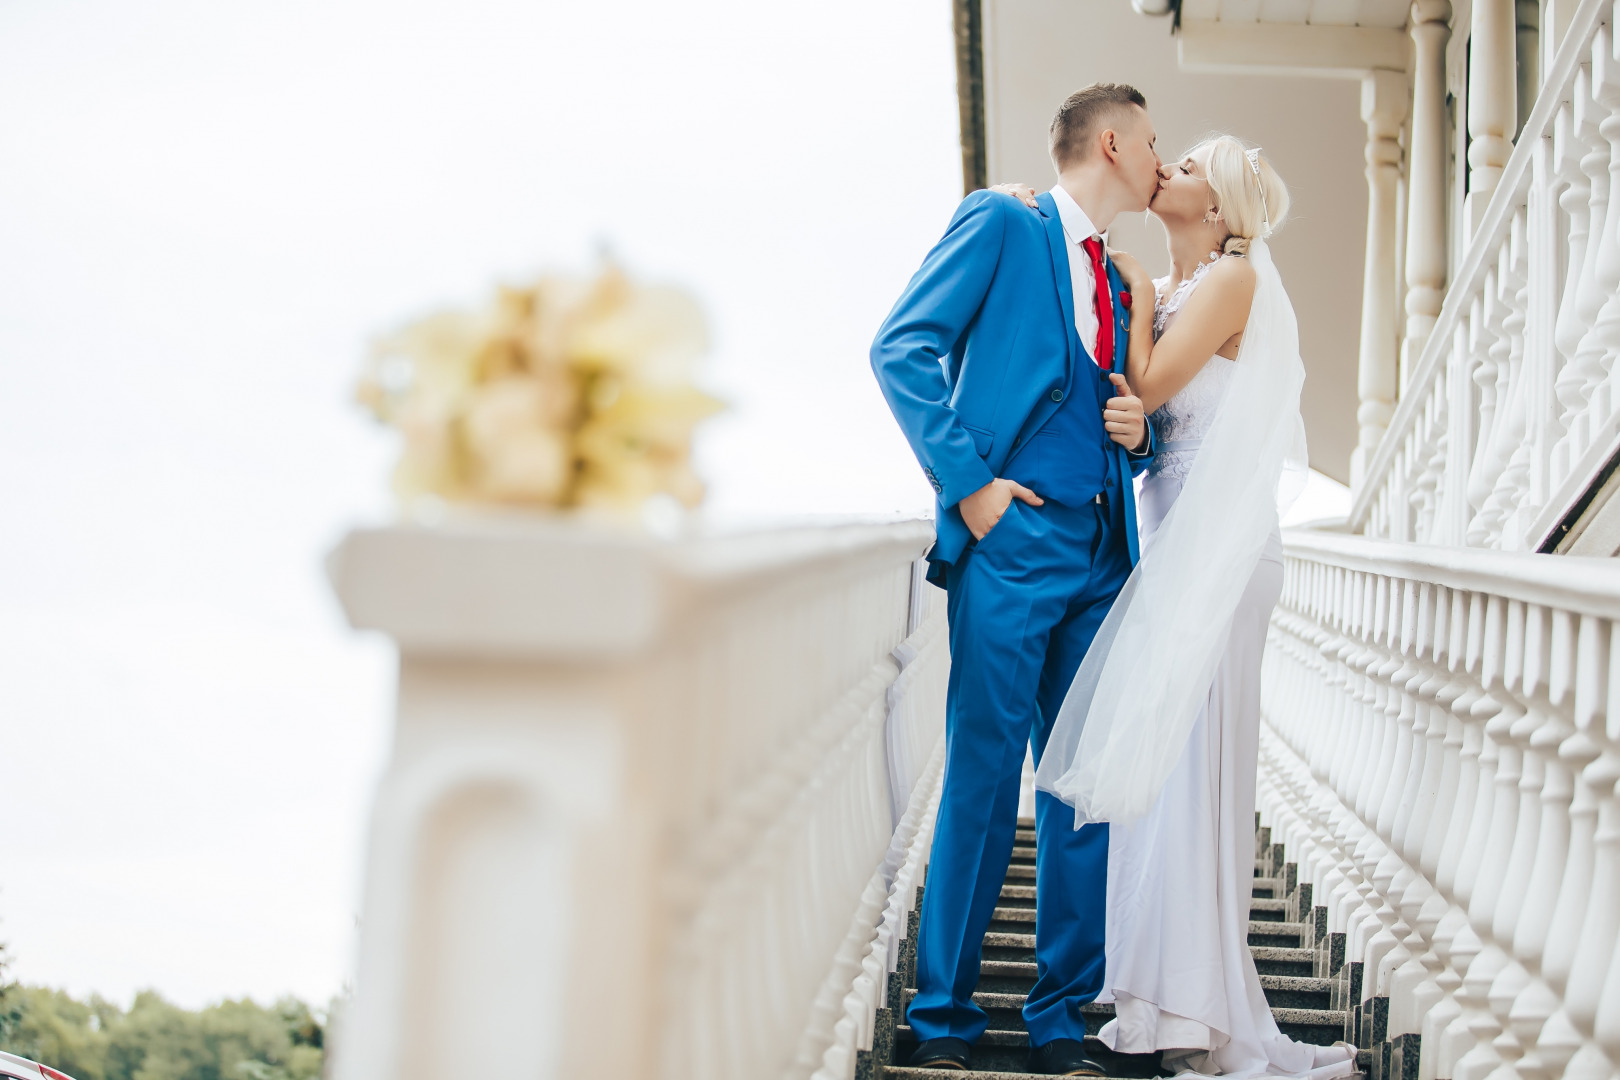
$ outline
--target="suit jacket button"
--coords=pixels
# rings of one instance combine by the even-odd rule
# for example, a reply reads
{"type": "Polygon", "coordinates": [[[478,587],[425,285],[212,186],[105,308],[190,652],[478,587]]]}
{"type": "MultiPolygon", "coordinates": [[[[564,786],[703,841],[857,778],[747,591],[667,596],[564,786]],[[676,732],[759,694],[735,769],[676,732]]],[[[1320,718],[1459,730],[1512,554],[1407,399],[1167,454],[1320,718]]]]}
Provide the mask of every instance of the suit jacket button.
{"type": "Polygon", "coordinates": [[[1050,397],[1053,402],[1061,402],[1064,396],[1062,390],[1055,387],[1050,393],[1050,397]]]}

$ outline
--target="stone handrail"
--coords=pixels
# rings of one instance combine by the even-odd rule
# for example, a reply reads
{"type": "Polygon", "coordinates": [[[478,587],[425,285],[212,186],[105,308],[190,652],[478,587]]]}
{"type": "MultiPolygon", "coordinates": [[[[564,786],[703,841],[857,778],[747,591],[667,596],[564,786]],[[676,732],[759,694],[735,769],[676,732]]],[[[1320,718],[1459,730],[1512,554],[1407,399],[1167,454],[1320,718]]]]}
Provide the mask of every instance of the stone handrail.
{"type": "Polygon", "coordinates": [[[1361,1043],[1375,1051],[1375,1074],[1405,1076],[1447,1080],[1610,1080],[1620,1059],[1620,730],[1620,565],[1604,559],[1438,548],[1294,531],[1287,536],[1284,592],[1273,619],[1265,669],[1259,803],[1263,814],[1342,943],[1361,1043]],[[1390,1067],[1394,1049],[1405,1057],[1405,1068],[1390,1067]]]}
{"type": "Polygon", "coordinates": [[[1352,528],[1379,538],[1510,550],[1543,550],[1557,542],[1569,515],[1620,447],[1614,360],[1620,353],[1620,72],[1612,29],[1613,0],[1580,0],[1517,142],[1494,184],[1434,323],[1402,387],[1400,403],[1357,484],[1351,517],[1352,528]]]}
{"type": "Polygon", "coordinates": [[[827,526],[666,541],[575,523],[495,517],[440,526],[357,530],[332,555],[328,571],[353,625],[390,634],[401,652],[394,748],[373,809],[356,996],[339,1021],[333,1056],[339,1080],[480,1076],[848,1079],[871,1041],[928,848],[942,760],[944,688],[949,666],[941,594],[921,581],[919,558],[934,538],[929,521],[827,526]]]}

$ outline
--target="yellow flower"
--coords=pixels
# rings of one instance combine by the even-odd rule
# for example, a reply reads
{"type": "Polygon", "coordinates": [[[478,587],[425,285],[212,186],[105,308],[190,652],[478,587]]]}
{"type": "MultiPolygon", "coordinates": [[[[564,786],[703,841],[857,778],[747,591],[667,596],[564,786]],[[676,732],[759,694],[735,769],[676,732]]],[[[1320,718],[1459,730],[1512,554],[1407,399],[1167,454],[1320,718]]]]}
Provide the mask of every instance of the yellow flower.
{"type": "Polygon", "coordinates": [[[545,384],[535,377],[510,376],[473,388],[468,394],[460,428],[469,459],[468,482],[473,493],[494,501],[554,504],[562,497],[572,478],[572,461],[565,432],[546,423],[545,384]]]}
{"type": "Polygon", "coordinates": [[[697,360],[707,348],[707,334],[701,311],[687,293],[671,287],[633,286],[617,268],[609,268],[570,320],[561,345],[570,363],[584,371],[606,371],[665,385],[678,384],[692,377],[697,360]]]}
{"type": "Polygon", "coordinates": [[[689,382],[707,340],[702,314],[689,295],[673,287],[636,285],[611,265],[591,279],[548,275],[525,287],[502,287],[486,312],[441,312],[410,324],[376,342],[356,388],[356,398],[380,420],[402,431],[404,448],[394,483],[403,497],[432,493],[445,499],[635,510],[652,495],[669,494],[691,507],[701,502],[704,487],[689,466],[694,426],[723,406],[689,382]]]}
{"type": "Polygon", "coordinates": [[[582,470],[578,500],[584,505],[616,505],[633,509],[652,494],[669,493],[690,507],[700,503],[704,490],[688,465],[692,432],[698,422],[723,409],[722,403],[692,386],[659,387],[633,386],[620,390],[607,407],[593,413],[577,434],[576,447],[582,470]]]}

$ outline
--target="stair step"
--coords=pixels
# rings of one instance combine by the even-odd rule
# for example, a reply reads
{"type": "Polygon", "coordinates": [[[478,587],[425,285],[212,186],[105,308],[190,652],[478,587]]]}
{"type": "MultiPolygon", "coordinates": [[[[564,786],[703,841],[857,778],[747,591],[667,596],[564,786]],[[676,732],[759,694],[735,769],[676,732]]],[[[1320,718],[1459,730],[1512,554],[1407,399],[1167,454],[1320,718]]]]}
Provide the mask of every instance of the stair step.
{"type": "MultiPolygon", "coordinates": [[[[1293,865],[1284,863],[1283,850],[1261,844],[1270,838],[1265,830],[1258,836],[1247,936],[1262,988],[1280,1030],[1294,1040],[1326,1046],[1344,1037],[1347,1013],[1328,1008],[1339,980],[1315,977],[1319,950],[1304,945],[1316,941],[1315,924],[1290,920],[1290,906],[1296,903],[1295,914],[1314,918],[1308,886],[1301,883],[1298,897],[1287,894],[1295,875],[1293,865]]],[[[1028,1038],[1021,1011],[1038,977],[1033,929],[1036,918],[1036,842],[1033,819],[1019,819],[1010,863],[982,947],[979,987],[972,1000],[987,1013],[989,1026],[974,1048],[974,1070],[945,1072],[969,1080],[1010,1080],[1027,1076],[1028,1038]]],[[[902,1020],[917,991],[907,987],[894,1030],[894,1065],[883,1066],[882,1075],[893,1080],[935,1080],[943,1071],[903,1065],[917,1045],[914,1031],[902,1020]]],[[[1132,1057],[1114,1055],[1104,1063],[1112,1076],[1149,1078],[1158,1075],[1159,1055],[1132,1057]]],[[[1113,1005],[1090,1003],[1081,1009],[1092,1037],[1115,1014],[1113,1005]]],[[[1366,1075],[1372,1067],[1371,1051],[1358,1052],[1358,1068],[1366,1075]]],[[[1093,1040],[1100,1055],[1112,1054],[1093,1040]]]]}
{"type": "MultiPolygon", "coordinates": [[[[1268,1002],[1273,1008],[1326,1009],[1330,1005],[1335,979],[1307,976],[1261,973],[1260,982],[1268,1002]]],[[[978,990],[988,993],[1028,995],[1038,976],[1038,969],[1035,962],[986,959],[981,962],[978,990]]]]}
{"type": "Polygon", "coordinates": [[[1252,946],[1301,947],[1305,928],[1304,924],[1277,921],[1251,920],[1248,924],[1248,943],[1252,946]]]}
{"type": "MultiPolygon", "coordinates": [[[[974,1003],[984,1009],[1022,1009],[1026,999],[1025,994],[1009,993],[976,992],[971,996],[974,1003]]],[[[1080,1010],[1083,1015],[1111,1018],[1116,1014],[1113,1003],[1103,1003],[1089,1002],[1081,1005],[1080,1010]]],[[[908,1006],[917,994],[916,988],[905,988],[905,1000],[908,1006]]]]}
{"type": "Polygon", "coordinates": [[[885,1066],[882,1075],[888,1080],[939,1080],[943,1076],[962,1078],[966,1080],[1027,1080],[1028,1072],[1015,1072],[973,1070],[963,1071],[926,1068],[914,1068],[906,1066],[885,1066]]]}
{"type": "Polygon", "coordinates": [[[1285,921],[1287,901],[1280,898],[1271,898],[1252,898],[1250,904],[1250,921],[1285,921]]]}
{"type": "MultiPolygon", "coordinates": [[[[1023,1035],[1026,1030],[1022,1013],[1027,995],[1020,993],[1001,993],[980,991],[972,994],[972,1002],[987,1013],[991,1030],[1012,1034],[1023,1035]]],[[[1088,1029],[1093,1033],[1116,1014],[1113,1004],[1098,1004],[1093,1002],[1080,1005],[1080,1011],[1087,1021],[1088,1029]]],[[[904,1000],[908,1007],[918,993],[914,988],[906,988],[904,1000]]]]}
{"type": "MultiPolygon", "coordinates": [[[[935,1080],[943,1075],[970,1077],[981,1074],[995,1076],[1006,1074],[1027,1075],[1028,1037],[1024,1030],[1012,1031],[993,1028],[984,1032],[974,1045],[972,1058],[975,1069],[967,1072],[930,1070],[917,1071],[935,1080]]],[[[901,1064],[909,1060],[917,1045],[916,1035],[909,1025],[897,1025],[895,1036],[895,1063],[901,1064]]],[[[885,1078],[908,1075],[890,1066],[882,1074],[885,1078]]]]}
{"type": "Polygon", "coordinates": [[[1268,1002],[1274,1010],[1282,1008],[1303,1009],[1326,1009],[1330,1005],[1334,979],[1268,974],[1260,974],[1260,982],[1268,1002]]]}
{"type": "Polygon", "coordinates": [[[1313,975],[1315,968],[1315,952],[1310,949],[1251,945],[1250,950],[1260,974],[1305,977],[1313,975]]]}
{"type": "Polygon", "coordinates": [[[991,922],[1024,923],[1033,925],[1035,921],[1035,910],[1034,906],[1024,907],[998,906],[994,909],[991,922]]]}
{"type": "Polygon", "coordinates": [[[1034,984],[1039,973],[1035,962],[982,960],[978,988],[983,991],[1027,994],[1034,984]]]}
{"type": "Polygon", "coordinates": [[[1005,933],[992,931],[983,938],[981,960],[1026,963],[1035,963],[1035,935],[1031,933],[1005,933]]]}
{"type": "Polygon", "coordinates": [[[1326,1046],[1344,1038],[1345,1013],[1331,1010],[1274,1008],[1273,1014],[1282,1033],[1300,1042],[1326,1046]]]}
{"type": "Polygon", "coordinates": [[[1004,883],[1001,890],[998,911],[1003,907],[1007,908],[1027,910],[1033,914],[1036,903],[1036,887],[1032,885],[1004,883]]]}
{"type": "Polygon", "coordinates": [[[1286,883],[1283,878],[1257,877],[1253,878],[1252,889],[1252,897],[1257,898],[1280,899],[1284,897],[1286,883]]]}

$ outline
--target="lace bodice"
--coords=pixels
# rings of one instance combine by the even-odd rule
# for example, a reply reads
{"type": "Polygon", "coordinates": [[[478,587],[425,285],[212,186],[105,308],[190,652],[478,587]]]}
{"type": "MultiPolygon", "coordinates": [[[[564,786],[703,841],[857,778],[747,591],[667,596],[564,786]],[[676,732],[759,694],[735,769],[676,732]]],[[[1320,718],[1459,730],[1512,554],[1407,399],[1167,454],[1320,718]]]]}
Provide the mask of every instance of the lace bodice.
{"type": "MultiPolygon", "coordinates": [[[[1149,476],[1181,481],[1189,474],[1196,452],[1196,445],[1175,449],[1173,444],[1195,442],[1207,432],[1235,371],[1235,361],[1214,354],[1191,381],[1149,417],[1159,451],[1149,469],[1149,476]]],[[[1164,334],[1189,295],[1215,262],[1202,264],[1164,300],[1157,303],[1154,314],[1155,341],[1164,334]]],[[[1162,289],[1165,278],[1155,283],[1162,289]]]]}

